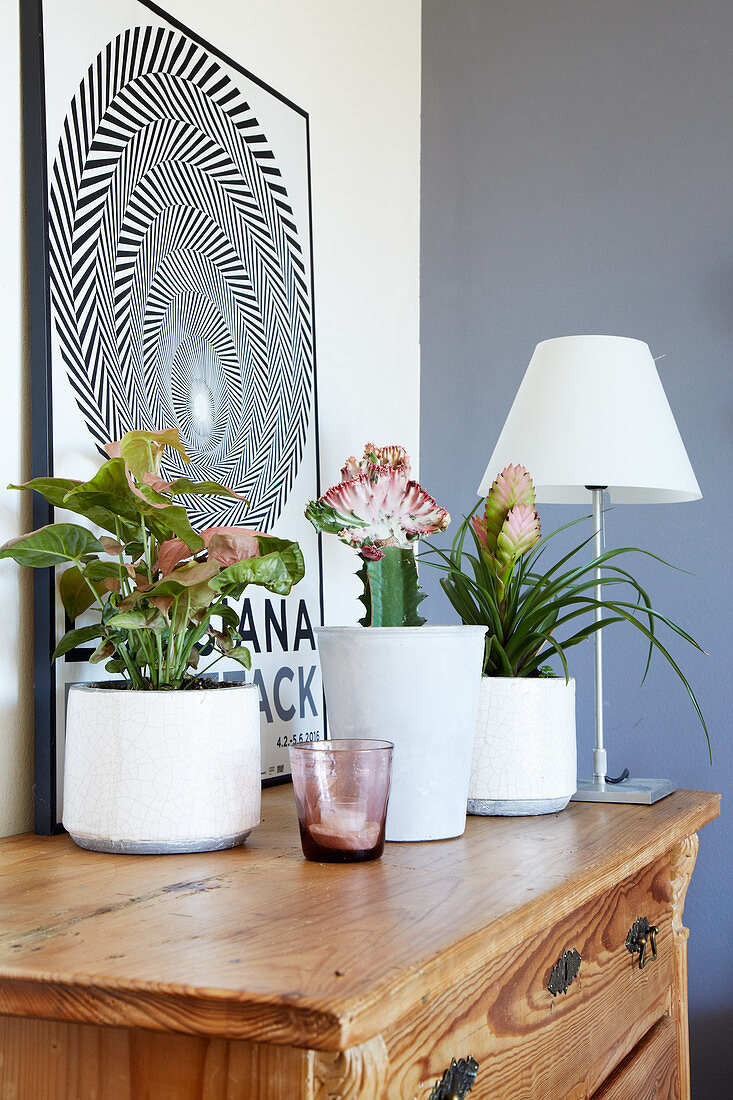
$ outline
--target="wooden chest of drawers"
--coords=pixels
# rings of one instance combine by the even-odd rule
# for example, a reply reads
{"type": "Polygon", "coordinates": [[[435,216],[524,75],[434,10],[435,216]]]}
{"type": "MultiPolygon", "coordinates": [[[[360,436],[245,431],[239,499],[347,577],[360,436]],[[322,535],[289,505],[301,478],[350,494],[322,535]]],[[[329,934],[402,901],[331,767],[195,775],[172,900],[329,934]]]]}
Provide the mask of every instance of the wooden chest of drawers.
{"type": "Polygon", "coordinates": [[[469,819],[465,836],[454,841],[387,846],[381,862],[342,866],[305,863],[300,853],[291,789],[265,791],[262,823],[244,848],[204,855],[131,858],[82,852],[67,838],[17,837],[0,842],[0,1097],[32,1100],[428,1100],[451,1059],[474,1057],[479,1065],[471,1100],[635,1100],[688,1097],[686,939],[681,910],[697,850],[697,830],[719,813],[719,796],[681,790],[652,807],[573,804],[559,816],[524,819],[469,819]],[[633,923],[644,916],[656,929],[657,957],[642,968],[625,944],[633,923]]]}

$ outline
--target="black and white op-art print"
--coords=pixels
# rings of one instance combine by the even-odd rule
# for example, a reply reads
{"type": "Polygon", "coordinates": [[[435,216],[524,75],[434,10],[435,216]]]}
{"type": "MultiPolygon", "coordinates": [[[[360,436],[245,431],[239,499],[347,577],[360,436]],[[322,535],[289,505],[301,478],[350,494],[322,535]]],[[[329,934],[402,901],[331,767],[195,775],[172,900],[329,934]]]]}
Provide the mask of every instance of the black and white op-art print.
{"type": "MultiPolygon", "coordinates": [[[[300,239],[283,174],[260,120],[240,89],[211,54],[183,34],[163,27],[139,26],[118,34],[92,61],[66,116],[50,178],[50,245],[52,301],[61,354],[89,432],[100,445],[134,428],[177,426],[193,464],[185,471],[191,478],[220,480],[250,498],[252,506],[222,497],[195,497],[186,501],[194,523],[252,523],[269,531],[278,519],[302,455],[313,396],[313,345],[310,292],[300,239]]],[[[185,473],[179,455],[169,458],[171,476],[185,473]]]]}
{"type": "MultiPolygon", "coordinates": [[[[178,428],[191,464],[171,451],[162,472],[171,480],[180,475],[223,482],[247,499],[199,496],[182,499],[195,527],[241,525],[300,540],[306,557],[307,578],[286,601],[255,594],[241,606],[242,627],[253,656],[253,676],[262,696],[264,778],[287,774],[288,744],[322,734],[322,697],[311,628],[321,620],[320,562],[317,541],[302,517],[304,503],[318,494],[315,356],[313,319],[308,127],[307,114],[147,0],[44,0],[42,45],[45,62],[47,205],[47,276],[50,293],[49,362],[31,368],[48,370],[52,403],[48,427],[50,463],[56,476],[79,477],[79,454],[88,459],[90,477],[105,443],[133,429],[178,428]]],[[[62,728],[66,683],[90,677],[83,653],[76,652],[55,675],[55,723],[62,728]]],[[[64,631],[59,601],[52,610],[57,637],[64,631]]]]}

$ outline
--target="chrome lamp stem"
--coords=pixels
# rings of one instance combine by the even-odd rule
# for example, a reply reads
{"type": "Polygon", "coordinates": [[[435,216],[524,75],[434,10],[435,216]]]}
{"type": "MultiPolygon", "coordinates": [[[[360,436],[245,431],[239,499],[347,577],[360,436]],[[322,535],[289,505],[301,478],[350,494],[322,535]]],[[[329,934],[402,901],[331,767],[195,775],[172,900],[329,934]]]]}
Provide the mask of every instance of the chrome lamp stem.
{"type": "MultiPolygon", "coordinates": [[[[597,802],[651,804],[676,790],[674,784],[667,780],[634,778],[630,779],[621,777],[611,782],[607,780],[607,755],[604,743],[603,709],[602,628],[594,632],[595,683],[595,737],[593,757],[593,780],[579,780],[577,793],[571,797],[574,802],[597,802]]],[[[592,491],[594,532],[593,536],[594,558],[598,559],[603,551],[603,500],[604,486],[585,486],[592,491]]],[[[594,568],[594,594],[599,605],[602,598],[602,575],[600,565],[594,568]]],[[[594,611],[594,621],[599,624],[604,616],[601,607],[597,606],[594,611]]]]}
{"type": "MultiPolygon", "coordinates": [[[[595,688],[595,743],[593,757],[593,782],[600,787],[605,787],[605,778],[607,774],[607,755],[604,745],[603,714],[602,633],[602,629],[598,628],[594,634],[595,688]]],[[[594,537],[594,556],[597,560],[602,552],[602,518],[603,488],[592,486],[594,537]]],[[[601,567],[597,565],[594,571],[595,582],[594,595],[599,605],[602,598],[602,580],[601,567]]],[[[603,617],[601,606],[596,606],[594,613],[595,622],[600,623],[603,617]]]]}

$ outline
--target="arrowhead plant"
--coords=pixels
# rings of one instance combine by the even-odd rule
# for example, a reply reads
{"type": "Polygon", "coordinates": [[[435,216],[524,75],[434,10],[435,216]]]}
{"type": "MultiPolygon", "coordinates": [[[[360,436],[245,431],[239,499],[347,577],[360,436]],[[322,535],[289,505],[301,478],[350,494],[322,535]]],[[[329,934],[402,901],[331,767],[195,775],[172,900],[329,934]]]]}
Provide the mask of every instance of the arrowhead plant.
{"type": "Polygon", "coordinates": [[[241,643],[238,616],[227,600],[238,600],[249,583],[286,596],[305,573],[299,544],[238,527],[215,527],[197,531],[191,526],[185,508],[175,502],[179,496],[239,496],[231,489],[212,481],[195,482],[184,477],[168,483],[159,473],[165,447],[171,447],[189,462],[176,428],[160,432],[134,431],[105,446],[109,457],[88,482],[42,477],[10,488],[37,491],[54,506],[79,515],[105,534],[94,534],[88,527],[68,522],[54,523],[7,543],[0,550],[0,556],[31,567],[65,567],[59,578],[59,595],[72,623],[87,612],[96,612],[97,623],[70,628],[58,644],[54,659],[89,640],[98,643],[90,662],[105,662],[106,671],[120,676],[136,691],[188,688],[224,655],[250,668],[250,653],[241,643]],[[202,654],[217,653],[205,668],[197,669],[202,654]]]}
{"type": "Polygon", "coordinates": [[[410,463],[405,449],[399,446],[376,447],[367,443],[362,460],[349,457],[341,471],[342,481],[306,507],[305,515],[319,532],[333,533],[343,542],[357,550],[363,562],[357,573],[363,585],[361,600],[365,607],[365,616],[359,622],[364,626],[421,626],[425,621],[418,613],[418,605],[426,597],[419,587],[414,549],[417,539],[447,529],[451,516],[415,481],[410,479],[410,463]]]}

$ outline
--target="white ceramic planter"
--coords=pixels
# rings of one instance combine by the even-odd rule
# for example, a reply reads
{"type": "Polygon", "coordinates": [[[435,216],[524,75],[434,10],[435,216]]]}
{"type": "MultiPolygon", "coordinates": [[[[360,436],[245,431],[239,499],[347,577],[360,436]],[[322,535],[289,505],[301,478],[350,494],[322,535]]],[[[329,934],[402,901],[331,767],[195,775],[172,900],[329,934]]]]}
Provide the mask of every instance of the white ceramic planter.
{"type": "Polygon", "coordinates": [[[326,627],[316,629],[331,737],[360,737],[386,739],[394,743],[392,783],[386,822],[387,841],[423,841],[461,836],[465,828],[466,802],[484,647],[485,628],[469,626],[400,628],[326,627]]]}
{"type": "Polygon", "coordinates": [[[479,708],[468,798],[468,813],[482,815],[530,815],[556,812],[563,809],[577,789],[577,764],[575,718],[575,681],[562,678],[535,678],[481,677],[479,708]]]}
{"type": "Polygon", "coordinates": [[[84,848],[108,852],[159,853],[207,851],[240,845],[260,819],[260,723],[258,690],[252,685],[234,685],[218,689],[147,692],[75,685],[70,688],[67,709],[63,807],[63,824],[77,844],[84,848]]]}

